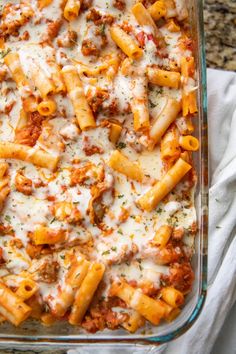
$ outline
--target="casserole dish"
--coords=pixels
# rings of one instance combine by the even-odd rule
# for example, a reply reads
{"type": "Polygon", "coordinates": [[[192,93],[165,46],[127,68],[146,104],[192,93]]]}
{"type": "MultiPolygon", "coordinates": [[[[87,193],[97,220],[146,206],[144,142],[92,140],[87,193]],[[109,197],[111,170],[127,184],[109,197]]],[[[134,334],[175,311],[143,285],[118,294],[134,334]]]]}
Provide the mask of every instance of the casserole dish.
{"type": "Polygon", "coordinates": [[[208,196],[207,175],[207,132],[206,109],[206,78],[204,52],[203,23],[202,17],[202,1],[188,1],[192,36],[194,38],[195,46],[194,50],[196,66],[198,90],[198,119],[195,119],[195,128],[196,134],[200,142],[200,149],[195,155],[195,167],[198,172],[198,180],[195,195],[195,203],[197,212],[198,228],[198,232],[195,242],[195,253],[192,259],[192,262],[195,273],[195,279],[192,292],[188,294],[185,306],[179,316],[172,323],[162,324],[157,327],[148,329],[145,333],[133,334],[126,334],[121,330],[97,332],[96,334],[78,333],[78,329],[67,326],[59,322],[51,327],[44,327],[32,321],[25,321],[20,327],[14,328],[10,325],[6,323],[2,324],[0,328],[0,341],[1,345],[12,342],[12,346],[21,346],[34,345],[38,347],[49,345],[54,345],[57,347],[68,347],[95,343],[120,345],[124,345],[138,343],[141,345],[156,345],[173,339],[180,335],[189,328],[198,316],[203,305],[206,294],[207,276],[207,227],[208,207],[207,200],[208,196]]]}

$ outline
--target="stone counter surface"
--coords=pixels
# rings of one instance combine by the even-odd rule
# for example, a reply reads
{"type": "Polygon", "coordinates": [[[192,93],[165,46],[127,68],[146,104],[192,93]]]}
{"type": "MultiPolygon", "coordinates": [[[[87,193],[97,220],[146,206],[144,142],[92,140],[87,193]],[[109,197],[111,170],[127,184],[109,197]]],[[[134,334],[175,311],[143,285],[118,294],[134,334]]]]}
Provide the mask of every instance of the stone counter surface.
{"type": "MultiPolygon", "coordinates": [[[[236,71],[236,0],[206,0],[204,8],[205,38],[206,36],[206,51],[207,65],[208,67],[222,69],[236,71]]],[[[8,347],[7,349],[0,349],[0,354],[23,354],[21,353],[28,354],[36,353],[45,354],[66,354],[65,350],[51,350],[44,351],[38,350],[34,351],[28,350],[15,350],[8,347]]]]}
{"type": "Polygon", "coordinates": [[[236,0],[205,0],[204,13],[205,32],[206,44],[206,50],[207,66],[212,68],[216,68],[229,70],[236,71],[236,0]]]}

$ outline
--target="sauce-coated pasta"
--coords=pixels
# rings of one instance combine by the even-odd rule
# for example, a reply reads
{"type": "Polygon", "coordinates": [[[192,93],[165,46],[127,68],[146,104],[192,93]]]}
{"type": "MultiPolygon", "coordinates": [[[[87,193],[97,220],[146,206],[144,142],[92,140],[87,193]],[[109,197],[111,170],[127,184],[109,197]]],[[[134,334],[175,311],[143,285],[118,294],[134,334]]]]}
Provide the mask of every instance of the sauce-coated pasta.
{"type": "Polygon", "coordinates": [[[107,329],[124,328],[132,333],[147,324],[158,325],[160,321],[171,321],[180,313],[186,296],[191,290],[194,277],[191,264],[196,231],[196,219],[194,203],[194,189],[196,178],[192,155],[199,145],[198,140],[191,135],[194,129],[192,119],[197,111],[194,57],[192,52],[193,44],[189,31],[188,12],[185,1],[141,0],[20,0],[16,2],[4,0],[0,10],[0,246],[0,322],[8,321],[17,326],[27,319],[34,318],[46,326],[62,320],[91,332],[107,329]]]}

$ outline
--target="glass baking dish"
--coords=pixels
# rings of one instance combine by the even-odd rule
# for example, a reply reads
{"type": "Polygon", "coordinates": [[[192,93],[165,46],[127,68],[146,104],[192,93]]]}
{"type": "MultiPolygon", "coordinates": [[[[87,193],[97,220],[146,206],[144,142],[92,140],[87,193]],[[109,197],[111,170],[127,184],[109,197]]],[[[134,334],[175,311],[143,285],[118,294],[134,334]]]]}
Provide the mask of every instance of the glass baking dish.
{"type": "Polygon", "coordinates": [[[195,166],[198,172],[198,181],[196,189],[195,198],[198,221],[198,233],[195,243],[195,254],[192,261],[195,272],[195,280],[192,292],[188,295],[186,303],[179,317],[172,323],[168,324],[164,323],[152,329],[152,332],[143,334],[126,334],[123,330],[109,331],[93,334],[78,333],[78,329],[65,324],[62,322],[51,327],[45,327],[36,322],[30,321],[25,323],[19,328],[15,328],[9,324],[5,324],[0,327],[0,346],[32,348],[32,346],[39,348],[45,347],[70,348],[74,346],[83,347],[81,349],[83,353],[88,353],[101,348],[106,348],[108,353],[110,348],[115,353],[114,348],[125,353],[127,349],[135,348],[135,353],[145,353],[145,346],[148,346],[148,353],[154,353],[158,352],[157,345],[171,340],[181,335],[190,328],[197,318],[203,306],[206,295],[207,281],[207,242],[208,220],[208,166],[207,143],[207,113],[206,78],[205,55],[204,48],[203,13],[203,5],[201,0],[187,0],[189,7],[192,35],[195,41],[195,54],[197,74],[197,81],[199,86],[198,95],[198,106],[199,108],[198,119],[195,119],[196,129],[196,135],[199,139],[200,143],[200,149],[195,155],[195,166]]]}

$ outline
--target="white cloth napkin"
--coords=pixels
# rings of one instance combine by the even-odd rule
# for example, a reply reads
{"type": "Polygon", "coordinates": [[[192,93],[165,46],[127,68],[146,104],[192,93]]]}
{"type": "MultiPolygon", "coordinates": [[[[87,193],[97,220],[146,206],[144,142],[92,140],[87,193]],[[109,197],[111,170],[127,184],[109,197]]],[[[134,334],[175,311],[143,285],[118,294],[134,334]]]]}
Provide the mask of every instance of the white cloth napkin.
{"type": "MultiPolygon", "coordinates": [[[[208,111],[210,174],[210,181],[209,250],[208,277],[208,293],[205,305],[201,314],[193,326],[184,335],[168,344],[165,344],[157,348],[158,353],[165,354],[210,354],[212,348],[227,315],[236,299],[236,240],[235,236],[236,230],[236,73],[208,69],[208,111]]],[[[76,350],[71,350],[68,354],[85,353],[82,348],[76,350]]],[[[105,352],[114,354],[116,351],[107,349],[109,350],[105,352]]],[[[105,350],[97,350],[96,353],[103,354],[105,350]]],[[[117,352],[122,352],[121,347],[117,352]]],[[[131,349],[130,353],[134,354],[131,349]]],[[[236,354],[236,350],[232,354],[236,354]]]]}

